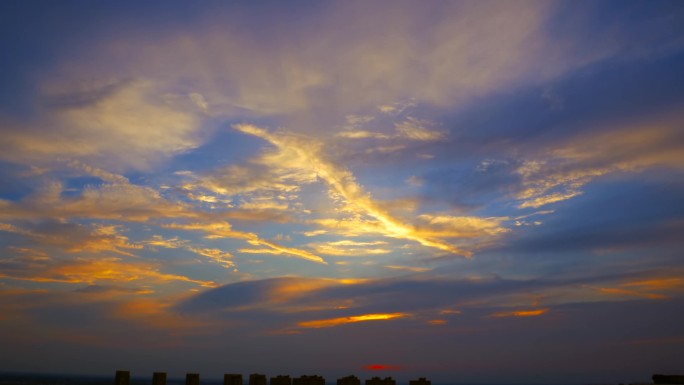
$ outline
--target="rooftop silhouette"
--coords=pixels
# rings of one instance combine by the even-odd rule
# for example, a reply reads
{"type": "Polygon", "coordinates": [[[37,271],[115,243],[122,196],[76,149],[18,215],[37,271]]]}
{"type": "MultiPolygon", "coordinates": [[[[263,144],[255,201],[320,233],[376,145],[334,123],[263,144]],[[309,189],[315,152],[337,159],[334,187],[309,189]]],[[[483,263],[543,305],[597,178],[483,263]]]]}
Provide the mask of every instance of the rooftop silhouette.
{"type": "Polygon", "coordinates": [[[266,385],[267,383],[266,375],[253,373],[254,374],[250,374],[249,380],[249,384],[247,385],[266,385]]]}
{"type": "Polygon", "coordinates": [[[270,378],[270,385],[292,385],[292,381],[289,375],[278,375],[278,376],[270,378]]]}
{"type": "Polygon", "coordinates": [[[371,377],[373,378],[365,380],[365,385],[396,385],[396,381],[391,377],[387,377],[383,379],[379,377],[371,377]]]}
{"type": "Polygon", "coordinates": [[[243,378],[242,374],[224,374],[224,385],[243,385],[243,378]]]}
{"type": "Polygon", "coordinates": [[[359,378],[353,375],[343,377],[337,380],[337,385],[361,385],[361,382],[359,378]]]}
{"type": "MultiPolygon", "coordinates": [[[[317,375],[302,375],[294,379],[287,375],[279,375],[270,378],[269,385],[326,385],[325,377],[317,375]]],[[[130,380],[131,376],[130,371],[117,370],[115,373],[115,380],[114,385],[130,385],[130,380]]],[[[378,377],[373,377],[370,379],[365,380],[365,385],[396,385],[396,381],[391,377],[382,378],[378,377]]],[[[224,374],[224,385],[244,385],[242,374],[224,374]]],[[[249,375],[248,385],[267,385],[267,375],[254,373],[249,375]]],[[[360,379],[354,375],[350,375],[337,379],[336,385],[361,385],[360,379]]],[[[166,372],[154,372],[152,378],[152,385],[166,385],[167,377],[166,372]]],[[[200,373],[186,373],[185,385],[200,385],[200,373]]],[[[431,385],[431,382],[422,377],[417,380],[411,380],[408,385],[431,385]]],[[[659,382],[665,384],[672,384],[669,382],[659,382]]]]}

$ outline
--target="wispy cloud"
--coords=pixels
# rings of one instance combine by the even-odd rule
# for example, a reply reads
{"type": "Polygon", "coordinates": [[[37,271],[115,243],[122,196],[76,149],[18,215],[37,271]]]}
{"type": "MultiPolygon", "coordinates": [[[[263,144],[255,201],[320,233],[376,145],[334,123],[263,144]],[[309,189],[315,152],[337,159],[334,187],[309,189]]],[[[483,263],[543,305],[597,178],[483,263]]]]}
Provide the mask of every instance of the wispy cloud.
{"type": "Polygon", "coordinates": [[[346,204],[346,209],[354,213],[371,217],[377,221],[379,230],[383,231],[386,236],[413,240],[425,246],[435,248],[455,254],[464,255],[469,255],[469,252],[460,249],[455,246],[437,239],[430,239],[415,232],[411,226],[404,223],[381,208],[357,182],[351,172],[328,161],[321,154],[321,144],[295,135],[289,135],[282,133],[271,133],[264,129],[251,125],[234,125],[234,128],[244,133],[256,136],[266,140],[289,154],[288,160],[290,167],[299,170],[303,169],[314,173],[327,184],[331,194],[338,196],[346,204]]]}
{"type": "Polygon", "coordinates": [[[341,241],[335,241],[324,243],[312,243],[308,245],[319,253],[324,254],[338,256],[360,256],[379,255],[391,253],[392,249],[384,248],[387,243],[383,241],[363,242],[359,242],[347,240],[343,240],[341,241]]]}
{"type": "Polygon", "coordinates": [[[607,128],[602,127],[594,132],[580,135],[571,139],[552,150],[539,159],[525,161],[516,171],[522,177],[522,189],[515,194],[521,208],[536,208],[575,197],[581,194],[583,186],[595,179],[609,175],[641,172],[649,168],[670,168],[681,169],[683,164],[682,151],[684,144],[679,131],[675,128],[680,120],[679,113],[649,119],[644,122],[624,124],[613,124],[607,128]]]}
{"type": "Polygon", "coordinates": [[[210,239],[225,238],[235,238],[244,240],[250,244],[258,246],[266,246],[270,248],[269,254],[292,256],[319,263],[328,264],[322,258],[304,250],[282,246],[267,240],[261,239],[256,233],[245,232],[232,230],[232,226],[226,222],[214,222],[212,223],[197,223],[181,224],[175,223],[163,225],[164,228],[173,229],[195,231],[200,231],[206,233],[205,237],[210,239]]]}

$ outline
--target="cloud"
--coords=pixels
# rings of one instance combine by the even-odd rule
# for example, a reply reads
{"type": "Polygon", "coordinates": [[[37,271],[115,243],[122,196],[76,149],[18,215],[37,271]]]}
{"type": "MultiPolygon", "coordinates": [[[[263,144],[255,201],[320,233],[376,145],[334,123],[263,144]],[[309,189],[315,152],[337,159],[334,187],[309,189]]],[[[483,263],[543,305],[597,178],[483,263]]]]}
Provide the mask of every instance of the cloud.
{"type": "Polygon", "coordinates": [[[404,271],[414,272],[419,273],[423,273],[432,270],[431,268],[425,267],[400,266],[398,265],[387,265],[382,267],[393,270],[404,271]]]}
{"type": "Polygon", "coordinates": [[[415,232],[411,226],[404,223],[387,212],[365,192],[355,179],[351,172],[334,164],[323,157],[321,153],[321,144],[311,140],[296,135],[283,133],[271,133],[264,129],[252,125],[241,124],[233,126],[238,131],[259,137],[270,142],[284,153],[288,154],[287,158],[277,156],[279,168],[288,166],[296,170],[304,170],[314,174],[328,185],[330,194],[341,199],[348,211],[373,218],[377,223],[376,231],[382,231],[385,236],[413,240],[425,246],[460,255],[471,255],[467,252],[440,240],[427,238],[415,232]]]}
{"type": "Polygon", "coordinates": [[[373,321],[388,320],[405,317],[408,315],[400,313],[392,313],[390,314],[367,314],[361,315],[318,320],[306,321],[299,322],[297,326],[304,328],[322,328],[333,327],[352,323],[373,321]]]}
{"type": "Polygon", "coordinates": [[[334,241],[323,243],[311,243],[307,245],[312,248],[318,253],[337,256],[358,256],[381,255],[391,253],[391,249],[386,248],[388,243],[383,241],[364,242],[360,242],[345,240],[340,241],[334,241]]]}
{"type": "Polygon", "coordinates": [[[422,214],[417,217],[426,226],[418,231],[430,236],[436,236],[448,238],[474,238],[500,235],[510,230],[502,226],[502,223],[510,218],[504,217],[483,218],[470,216],[455,216],[436,214],[422,214]]]}
{"type": "Polygon", "coordinates": [[[191,246],[187,246],[186,249],[199,255],[206,257],[220,265],[225,268],[231,268],[235,266],[234,262],[232,261],[233,255],[228,252],[215,248],[195,247],[191,246]]]}
{"type": "MultiPolygon", "coordinates": [[[[108,41],[89,48],[75,60],[57,65],[63,78],[102,77],[123,72],[159,82],[181,79],[167,88],[183,90],[176,93],[201,112],[209,111],[213,116],[243,117],[247,115],[285,116],[293,122],[304,122],[309,117],[312,127],[332,116],[366,116],[363,112],[373,109],[388,115],[399,115],[414,104],[425,103],[441,106],[461,106],[477,97],[516,87],[522,83],[540,83],[613,55],[631,39],[596,39],[587,45],[585,39],[573,40],[574,31],[550,33],[549,21],[566,10],[561,5],[532,2],[523,7],[501,4],[495,7],[478,3],[445,3],[437,6],[436,11],[441,17],[419,5],[408,2],[394,5],[389,18],[385,6],[348,3],[298,11],[327,28],[312,28],[288,17],[274,21],[267,15],[253,15],[263,27],[257,33],[233,12],[211,10],[201,14],[189,29],[176,30],[157,25],[142,25],[142,29],[161,28],[165,34],[136,34],[122,29],[108,36],[108,41]],[[327,50],[333,43],[339,55],[331,56],[327,50]],[[136,45],[128,44],[134,38],[136,45]]],[[[572,25],[581,25],[587,21],[580,18],[572,25]]],[[[600,28],[595,34],[602,36],[600,28]]]]}
{"type": "Polygon", "coordinates": [[[215,222],[211,223],[199,223],[181,224],[175,223],[163,225],[164,228],[185,230],[194,231],[201,231],[207,233],[206,237],[211,239],[224,238],[235,238],[244,240],[253,245],[262,246],[266,246],[270,249],[269,254],[292,256],[306,260],[323,264],[327,264],[324,259],[307,251],[295,248],[290,248],[262,239],[255,233],[237,231],[233,230],[230,224],[226,222],[215,222]]]}
{"type": "MultiPolygon", "coordinates": [[[[179,310],[185,312],[215,312],[234,311],[238,312],[267,310],[274,311],[294,312],[298,311],[296,303],[306,298],[310,295],[327,287],[351,285],[356,284],[356,281],[314,278],[290,277],[280,277],[253,281],[246,281],[225,285],[213,290],[209,290],[182,301],[177,305],[179,310]]],[[[298,310],[305,312],[322,305],[318,303],[306,303],[304,310],[298,310]]],[[[332,304],[322,306],[329,308],[332,304]]]]}
{"type": "Polygon", "coordinates": [[[344,138],[353,139],[365,139],[369,138],[384,139],[388,139],[393,137],[386,134],[377,132],[373,132],[361,130],[357,130],[355,131],[342,131],[336,134],[336,136],[344,138]]]}
{"type": "Polygon", "coordinates": [[[441,140],[445,137],[443,132],[429,129],[436,123],[424,119],[422,120],[411,117],[407,117],[404,121],[394,123],[395,133],[391,134],[357,129],[357,127],[347,127],[347,129],[336,133],[335,136],[340,138],[361,140],[368,139],[382,140],[397,144],[380,145],[366,149],[366,153],[380,152],[381,153],[388,153],[405,149],[408,145],[400,143],[409,141],[420,142],[429,142],[441,140]]]}
{"type": "MultiPolygon", "coordinates": [[[[271,314],[273,328],[291,328],[293,323],[309,322],[301,327],[323,327],[341,325],[365,319],[353,317],[366,315],[401,314],[404,319],[409,313],[423,320],[453,314],[482,317],[507,318],[531,317],[545,315],[556,307],[583,302],[610,302],[615,300],[615,293],[597,290],[597,287],[617,286],[627,288],[630,282],[654,280],[653,272],[645,272],[628,275],[608,275],[561,279],[533,279],[523,280],[494,278],[462,279],[437,279],[433,273],[417,273],[407,277],[353,281],[292,277],[250,281],[230,284],[204,292],[186,300],[178,305],[181,311],[212,315],[220,318],[236,316],[235,312],[259,314],[265,310],[271,314]]],[[[673,280],[672,286],[656,289],[655,293],[671,295],[674,299],[681,297],[681,285],[673,280]]],[[[666,280],[674,277],[661,272],[657,276],[659,280],[666,280]]]]}
{"type": "Polygon", "coordinates": [[[536,208],[569,199],[581,195],[583,186],[596,179],[609,175],[638,173],[647,169],[664,168],[681,170],[684,163],[684,138],[677,128],[682,116],[677,113],[667,113],[660,116],[643,118],[638,123],[612,123],[600,127],[587,133],[582,133],[559,144],[542,154],[539,158],[524,161],[516,171],[521,177],[523,186],[514,196],[520,201],[519,208],[536,208]]]}
{"type": "Polygon", "coordinates": [[[653,277],[649,279],[627,280],[614,287],[601,287],[595,289],[601,292],[624,297],[632,297],[650,299],[665,299],[673,295],[678,295],[684,292],[684,279],[669,277],[653,277]]]}
{"type": "Polygon", "coordinates": [[[193,190],[197,188],[203,188],[215,194],[229,196],[259,192],[270,192],[276,196],[296,196],[301,184],[313,183],[315,179],[314,175],[300,170],[294,170],[283,167],[271,167],[277,165],[279,161],[287,162],[286,156],[275,154],[267,154],[262,158],[258,158],[246,165],[232,165],[220,168],[208,174],[200,176],[196,181],[184,184],[184,189],[193,190]]]}
{"type": "Polygon", "coordinates": [[[180,240],[176,237],[169,239],[165,239],[159,235],[155,235],[150,239],[139,243],[154,247],[161,247],[175,249],[181,248],[209,259],[225,268],[231,268],[235,267],[235,263],[233,261],[233,256],[231,253],[215,248],[210,248],[192,245],[189,241],[184,240],[180,240]]]}
{"type": "Polygon", "coordinates": [[[89,285],[75,290],[73,291],[77,293],[90,294],[94,294],[100,296],[104,294],[128,294],[145,295],[155,293],[152,290],[143,288],[135,288],[113,285],[89,285]]]}
{"type": "Polygon", "coordinates": [[[154,283],[185,282],[207,287],[212,287],[216,286],[215,282],[192,279],[182,275],[163,273],[159,271],[156,265],[142,261],[125,261],[115,258],[80,258],[82,259],[51,260],[41,266],[32,268],[24,266],[10,270],[0,269],[0,278],[37,282],[51,282],[73,284],[85,284],[94,285],[102,282],[109,283],[122,283],[137,282],[154,283]]]}
{"type": "Polygon", "coordinates": [[[397,102],[389,104],[378,105],[377,108],[381,113],[391,115],[398,115],[402,113],[406,110],[412,107],[417,106],[415,100],[408,100],[410,101],[397,102]]]}
{"type": "Polygon", "coordinates": [[[93,85],[80,90],[62,89],[50,91],[52,99],[61,103],[46,111],[44,116],[23,126],[3,130],[2,158],[7,161],[25,164],[50,165],[57,159],[67,161],[75,160],[119,171],[132,169],[147,170],[172,156],[194,149],[202,143],[204,135],[200,132],[201,125],[199,117],[182,104],[165,100],[161,91],[151,82],[141,80],[104,85],[93,85]]]}
{"type": "Polygon", "coordinates": [[[100,225],[94,224],[90,226],[54,221],[44,221],[36,224],[28,224],[21,228],[10,224],[0,223],[0,230],[17,234],[27,237],[31,242],[32,246],[43,247],[54,247],[71,254],[89,254],[112,253],[127,256],[134,256],[129,250],[138,250],[143,247],[130,242],[128,238],[120,233],[121,228],[114,225],[100,225]]]}
{"type": "Polygon", "coordinates": [[[418,141],[435,141],[443,138],[443,134],[440,132],[428,129],[427,127],[434,125],[434,123],[426,120],[421,120],[410,117],[403,122],[395,124],[395,128],[399,136],[418,141]]]}
{"type": "Polygon", "coordinates": [[[196,216],[188,206],[180,202],[173,202],[164,198],[158,191],[153,188],[129,183],[127,179],[121,176],[102,170],[83,165],[79,165],[76,170],[87,170],[88,174],[102,178],[108,182],[98,185],[85,185],[76,196],[65,196],[63,183],[50,179],[32,193],[15,202],[8,201],[4,202],[4,209],[0,214],[0,218],[10,219],[73,218],[103,219],[141,222],[155,218],[196,216]]]}
{"type": "Polygon", "coordinates": [[[531,310],[519,310],[499,312],[493,314],[490,316],[499,318],[506,317],[533,317],[540,316],[548,312],[548,309],[533,309],[531,310]]]}
{"type": "Polygon", "coordinates": [[[164,237],[160,235],[153,235],[150,239],[140,242],[141,243],[149,246],[156,247],[170,248],[172,249],[179,248],[183,247],[187,245],[188,241],[184,240],[180,240],[177,236],[169,239],[162,238],[164,237]]]}

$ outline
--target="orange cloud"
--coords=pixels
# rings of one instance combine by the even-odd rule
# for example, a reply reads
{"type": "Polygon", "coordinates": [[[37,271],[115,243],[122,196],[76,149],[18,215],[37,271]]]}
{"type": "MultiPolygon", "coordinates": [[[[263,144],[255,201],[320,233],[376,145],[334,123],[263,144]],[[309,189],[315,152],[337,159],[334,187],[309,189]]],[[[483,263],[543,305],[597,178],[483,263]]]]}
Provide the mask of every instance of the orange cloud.
{"type": "Polygon", "coordinates": [[[190,318],[181,316],[181,315],[171,311],[171,304],[160,300],[144,299],[136,299],[117,304],[112,310],[111,314],[117,318],[134,321],[155,330],[172,330],[176,332],[185,329],[210,326],[207,322],[194,317],[190,318]]]}
{"type": "Polygon", "coordinates": [[[101,259],[79,259],[68,261],[54,262],[47,266],[29,271],[25,271],[15,274],[0,273],[0,278],[5,278],[37,282],[54,282],[76,284],[82,283],[95,284],[101,281],[123,283],[141,280],[161,283],[178,281],[192,283],[207,287],[213,287],[217,286],[216,282],[197,280],[181,275],[162,273],[157,270],[157,266],[142,262],[124,262],[115,258],[105,258],[101,259]]]}
{"type": "Polygon", "coordinates": [[[386,313],[382,314],[370,314],[355,316],[334,318],[330,319],[317,320],[300,322],[298,326],[305,328],[322,328],[338,326],[351,323],[371,321],[388,320],[406,317],[407,313],[386,313]]]}
{"type": "Polygon", "coordinates": [[[506,317],[530,317],[539,316],[547,313],[549,309],[545,309],[523,310],[519,310],[507,312],[500,312],[492,314],[491,317],[495,317],[499,318],[506,317]]]}
{"type": "Polygon", "coordinates": [[[608,287],[594,288],[600,292],[613,295],[630,296],[640,298],[653,299],[655,300],[668,298],[667,293],[674,293],[684,291],[684,279],[679,277],[660,277],[626,282],[621,284],[617,287],[608,287]]]}
{"type": "Polygon", "coordinates": [[[661,299],[668,298],[664,295],[660,294],[640,292],[635,290],[629,290],[617,288],[599,288],[599,291],[603,293],[631,296],[636,297],[650,299],[661,299]]]}
{"type": "Polygon", "coordinates": [[[667,277],[669,278],[658,278],[636,281],[627,283],[622,285],[628,287],[639,287],[653,289],[653,290],[660,289],[667,289],[684,288],[684,278],[677,277],[675,278],[667,277]]]}
{"type": "Polygon", "coordinates": [[[43,246],[47,245],[59,247],[68,253],[78,253],[85,252],[98,254],[104,252],[110,252],[127,256],[135,256],[126,250],[134,249],[142,249],[143,246],[130,243],[127,237],[119,233],[121,226],[109,225],[91,225],[90,229],[79,225],[60,223],[54,226],[38,231],[20,228],[11,224],[4,223],[0,223],[0,231],[9,232],[22,235],[29,237],[34,244],[43,246]]]}

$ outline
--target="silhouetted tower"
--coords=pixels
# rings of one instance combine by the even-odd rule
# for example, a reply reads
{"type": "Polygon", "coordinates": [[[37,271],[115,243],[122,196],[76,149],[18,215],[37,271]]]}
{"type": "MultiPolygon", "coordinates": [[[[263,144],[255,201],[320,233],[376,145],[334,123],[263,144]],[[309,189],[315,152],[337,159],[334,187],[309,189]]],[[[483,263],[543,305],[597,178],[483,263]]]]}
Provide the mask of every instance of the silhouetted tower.
{"type": "Polygon", "coordinates": [[[325,385],[325,380],[322,376],[314,375],[306,376],[308,375],[303,375],[298,378],[294,378],[292,381],[292,385],[325,385]]]}
{"type": "Polygon", "coordinates": [[[337,385],[361,385],[361,383],[360,379],[353,375],[343,377],[337,380],[337,385]]]}
{"type": "Polygon", "coordinates": [[[242,374],[224,374],[224,385],[243,385],[243,379],[242,374]]]}
{"type": "Polygon", "coordinates": [[[431,381],[430,381],[423,377],[422,377],[417,380],[413,380],[409,381],[409,385],[431,385],[431,381]]]}
{"type": "Polygon", "coordinates": [[[129,385],[130,381],[130,373],[131,372],[127,371],[117,370],[115,376],[115,385],[129,385]]]}
{"type": "Polygon", "coordinates": [[[152,381],[152,385],[166,385],[166,381],[167,375],[165,372],[154,372],[153,375],[152,381]]]}
{"type": "Polygon", "coordinates": [[[186,377],[185,385],[199,385],[200,376],[199,373],[188,373],[187,372],[186,377]]]}
{"type": "Polygon", "coordinates": [[[267,385],[267,382],[266,375],[260,374],[250,374],[249,381],[249,385],[267,385]]]}
{"type": "Polygon", "coordinates": [[[278,376],[270,378],[270,385],[292,385],[292,383],[291,379],[289,375],[278,375],[278,376]]]}

